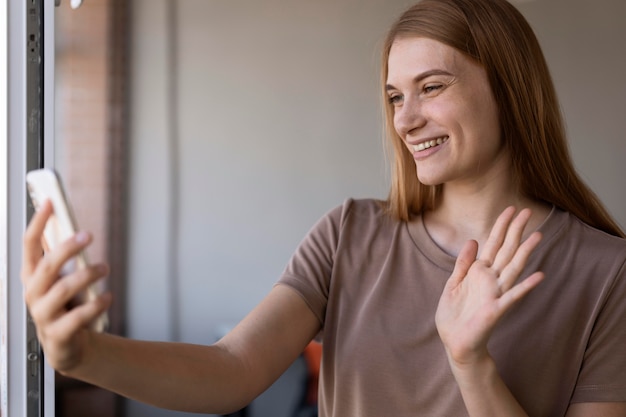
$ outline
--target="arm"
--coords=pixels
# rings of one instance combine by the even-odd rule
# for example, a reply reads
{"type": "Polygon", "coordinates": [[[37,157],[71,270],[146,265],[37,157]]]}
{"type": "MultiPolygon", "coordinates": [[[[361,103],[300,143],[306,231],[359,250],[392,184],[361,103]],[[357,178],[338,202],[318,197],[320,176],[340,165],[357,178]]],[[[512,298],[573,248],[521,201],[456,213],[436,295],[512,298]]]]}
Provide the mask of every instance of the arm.
{"type": "Polygon", "coordinates": [[[478,259],[478,244],[474,241],[468,242],[459,254],[454,270],[443,291],[436,314],[436,325],[445,348],[451,368],[470,416],[519,417],[527,416],[499,375],[494,362],[487,349],[487,342],[497,322],[512,306],[540,283],[544,274],[537,272],[515,284],[528,258],[541,239],[541,235],[535,232],[521,244],[523,231],[530,217],[530,210],[524,210],[513,220],[514,209],[509,208],[500,215],[478,259]]]}
{"type": "MultiPolygon", "coordinates": [[[[468,409],[481,410],[473,415],[487,416],[491,415],[508,416],[528,416],[516,400],[501,379],[492,360],[488,359],[484,364],[463,369],[452,370],[459,385],[468,409]]],[[[626,417],[626,402],[591,402],[589,403],[575,403],[570,405],[565,417],[626,417]]]]}
{"type": "MultiPolygon", "coordinates": [[[[532,235],[521,244],[522,233],[530,213],[524,210],[512,221],[513,212],[509,208],[499,217],[481,254],[476,260],[478,250],[476,242],[469,242],[460,253],[454,270],[442,294],[436,316],[436,324],[446,350],[451,368],[470,416],[498,416],[502,417],[527,416],[498,373],[495,364],[486,347],[490,334],[498,321],[515,303],[526,295],[542,281],[543,275],[537,272],[515,285],[518,278],[528,258],[541,239],[537,233],[532,235]]],[[[626,402],[587,402],[570,404],[565,417],[613,417],[626,416],[626,402]]]]}
{"type": "Polygon", "coordinates": [[[277,286],[236,328],[213,346],[206,346],[175,343],[160,343],[130,340],[103,334],[90,333],[91,343],[81,364],[66,374],[103,387],[131,398],[165,408],[207,413],[221,413],[232,412],[245,406],[276,380],[297,357],[319,329],[319,323],[300,296],[287,287],[277,286]]]}
{"type": "Polygon", "coordinates": [[[57,279],[60,268],[66,260],[88,245],[90,237],[81,233],[42,258],[41,234],[51,211],[50,205],[46,203],[34,217],[24,236],[24,254],[22,272],[26,302],[37,327],[38,335],[48,361],[53,368],[68,376],[80,379],[137,400],[161,407],[196,412],[223,412],[236,410],[246,405],[272,383],[302,351],[320,328],[319,322],[300,296],[286,287],[278,286],[229,334],[213,346],[137,341],[90,331],[87,325],[110,305],[110,295],[106,294],[95,300],[67,310],[66,305],[73,296],[107,273],[105,265],[94,265],[86,269],[57,279]]]}

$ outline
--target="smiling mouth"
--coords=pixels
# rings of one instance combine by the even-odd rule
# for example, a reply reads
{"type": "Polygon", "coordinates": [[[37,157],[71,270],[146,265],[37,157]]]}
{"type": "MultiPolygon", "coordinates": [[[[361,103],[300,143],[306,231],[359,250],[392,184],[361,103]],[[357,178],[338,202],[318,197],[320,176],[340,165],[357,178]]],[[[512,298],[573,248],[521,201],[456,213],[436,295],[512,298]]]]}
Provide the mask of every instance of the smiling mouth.
{"type": "Polygon", "coordinates": [[[414,153],[415,152],[417,152],[425,150],[442,144],[446,142],[449,138],[448,136],[444,136],[439,138],[419,143],[420,144],[412,145],[414,153]]]}

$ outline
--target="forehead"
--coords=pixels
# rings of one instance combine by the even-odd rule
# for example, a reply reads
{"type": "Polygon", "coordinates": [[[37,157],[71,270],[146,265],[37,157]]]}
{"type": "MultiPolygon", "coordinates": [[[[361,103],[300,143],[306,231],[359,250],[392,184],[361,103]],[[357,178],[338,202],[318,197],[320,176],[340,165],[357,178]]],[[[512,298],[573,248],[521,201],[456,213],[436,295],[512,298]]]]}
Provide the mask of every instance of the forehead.
{"type": "Polygon", "coordinates": [[[429,38],[419,37],[397,38],[392,44],[389,55],[388,62],[388,81],[408,75],[412,77],[420,73],[435,69],[445,70],[454,74],[461,72],[467,64],[471,64],[471,60],[459,51],[454,48],[443,43],[429,38]]]}

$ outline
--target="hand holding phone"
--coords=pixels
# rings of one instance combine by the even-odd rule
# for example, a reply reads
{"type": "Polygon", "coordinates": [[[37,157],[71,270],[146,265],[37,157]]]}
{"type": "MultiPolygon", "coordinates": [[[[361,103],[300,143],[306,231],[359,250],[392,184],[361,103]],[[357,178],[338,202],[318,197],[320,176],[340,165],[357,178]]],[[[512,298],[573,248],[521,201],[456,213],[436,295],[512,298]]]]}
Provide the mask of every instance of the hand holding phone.
{"type": "MultiPolygon", "coordinates": [[[[76,222],[69,202],[64,191],[60,178],[54,170],[48,169],[41,169],[28,172],[26,176],[27,188],[35,210],[46,200],[50,200],[53,207],[53,212],[46,224],[43,235],[44,252],[48,252],[59,244],[73,236],[77,230],[76,222]]],[[[77,256],[66,262],[61,271],[61,275],[65,275],[79,269],[85,268],[88,264],[87,256],[82,250],[77,256]]],[[[102,283],[91,285],[75,302],[82,303],[97,298],[104,290],[102,283]]],[[[104,331],[108,325],[108,315],[104,313],[92,323],[91,328],[99,332],[104,331]]]]}

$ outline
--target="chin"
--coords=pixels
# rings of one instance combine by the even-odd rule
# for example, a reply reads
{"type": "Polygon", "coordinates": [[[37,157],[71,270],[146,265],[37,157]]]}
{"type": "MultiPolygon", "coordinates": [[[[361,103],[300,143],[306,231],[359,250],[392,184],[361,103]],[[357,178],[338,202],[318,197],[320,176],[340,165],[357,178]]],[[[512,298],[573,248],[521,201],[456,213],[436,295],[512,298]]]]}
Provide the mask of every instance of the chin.
{"type": "Polygon", "coordinates": [[[422,175],[422,176],[418,175],[417,178],[420,183],[426,186],[435,186],[440,185],[444,183],[440,178],[431,176],[426,176],[422,175]]]}

